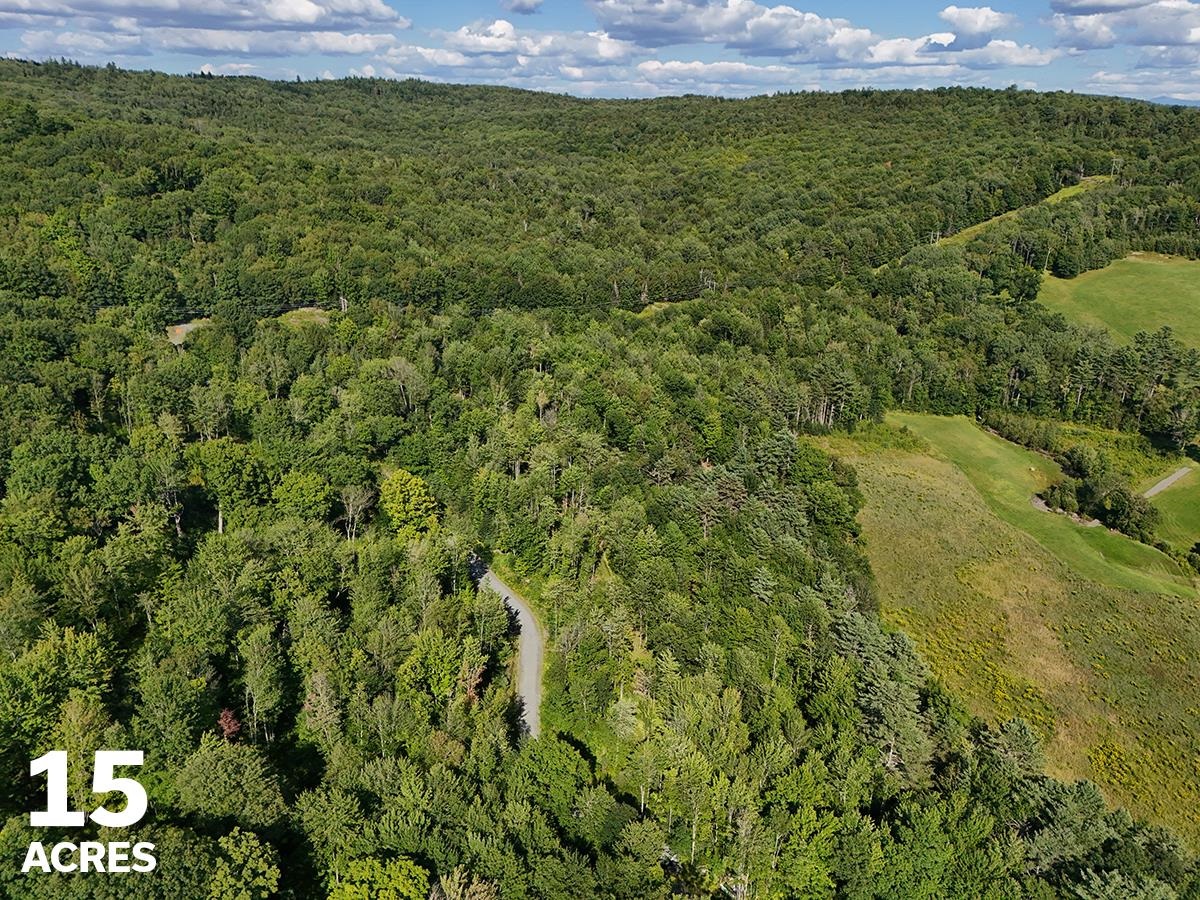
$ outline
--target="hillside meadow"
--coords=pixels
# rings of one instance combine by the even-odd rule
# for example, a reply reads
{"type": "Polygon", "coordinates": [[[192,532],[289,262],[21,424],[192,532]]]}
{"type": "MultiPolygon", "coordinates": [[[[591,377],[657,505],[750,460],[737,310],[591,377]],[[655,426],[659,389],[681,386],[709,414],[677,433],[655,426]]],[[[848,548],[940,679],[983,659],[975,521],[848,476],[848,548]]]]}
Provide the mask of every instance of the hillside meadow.
{"type": "Polygon", "coordinates": [[[898,413],[887,417],[887,424],[827,441],[856,468],[865,502],[860,518],[886,621],[912,635],[935,672],[979,717],[996,722],[1018,715],[1032,722],[1045,737],[1049,772],[1061,777],[1093,779],[1109,798],[1146,817],[1174,826],[1192,842],[1200,841],[1200,794],[1196,774],[1199,683],[1193,662],[1200,651],[1200,618],[1194,586],[1172,560],[1155,550],[1101,528],[1087,528],[1061,515],[1036,510],[1029,499],[1059,474],[1054,462],[989,434],[967,418],[898,413]]]}
{"type": "MultiPolygon", "coordinates": [[[[1191,472],[1151,498],[1153,505],[1158,508],[1162,516],[1158,531],[1160,537],[1180,549],[1189,549],[1200,541],[1200,467],[1193,461],[1189,460],[1191,472]]],[[[1138,486],[1143,490],[1149,488],[1150,483],[1138,486]]]]}

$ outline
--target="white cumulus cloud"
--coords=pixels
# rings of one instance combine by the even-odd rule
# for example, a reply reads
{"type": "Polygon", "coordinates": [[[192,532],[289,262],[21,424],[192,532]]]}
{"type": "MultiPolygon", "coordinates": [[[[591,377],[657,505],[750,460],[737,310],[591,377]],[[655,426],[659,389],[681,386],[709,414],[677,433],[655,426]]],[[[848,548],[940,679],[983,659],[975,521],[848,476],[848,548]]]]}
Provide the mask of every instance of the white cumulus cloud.
{"type": "Polygon", "coordinates": [[[954,30],[955,38],[952,49],[972,49],[984,46],[999,32],[1018,26],[1017,17],[1008,13],[998,12],[989,6],[979,7],[960,7],[952,5],[943,9],[939,15],[954,30]]]}
{"type": "Polygon", "coordinates": [[[1101,6],[1091,3],[1085,6],[1062,8],[1051,17],[1050,23],[1057,35],[1060,44],[1078,50],[1085,50],[1124,45],[1146,47],[1168,47],[1200,44],[1200,4],[1189,0],[1154,0],[1134,6],[1101,6]]]}
{"type": "Polygon", "coordinates": [[[939,15],[945,21],[950,24],[956,34],[989,34],[1015,25],[1018,21],[1014,15],[995,11],[990,7],[960,7],[952,5],[943,9],[939,15]]]}
{"type": "Polygon", "coordinates": [[[592,0],[592,6],[603,26],[614,36],[648,48],[690,43],[720,44],[740,51],[746,55],[788,56],[799,61],[831,61],[848,57],[871,42],[872,35],[869,29],[857,27],[845,19],[827,17],[786,5],[767,7],[751,0],[592,0]]]}

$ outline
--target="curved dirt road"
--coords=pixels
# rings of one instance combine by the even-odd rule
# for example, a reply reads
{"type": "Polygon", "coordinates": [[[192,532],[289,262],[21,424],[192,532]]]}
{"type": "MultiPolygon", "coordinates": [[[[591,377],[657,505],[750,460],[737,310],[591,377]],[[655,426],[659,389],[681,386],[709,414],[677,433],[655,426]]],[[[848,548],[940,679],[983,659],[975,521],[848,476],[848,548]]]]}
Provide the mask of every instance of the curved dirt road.
{"type": "Polygon", "coordinates": [[[542,693],[542,675],[544,652],[544,640],[542,632],[527,602],[489,569],[480,565],[478,569],[480,583],[495,591],[517,616],[520,632],[518,647],[518,676],[517,693],[522,702],[522,717],[530,736],[537,739],[540,732],[540,705],[542,693]]]}

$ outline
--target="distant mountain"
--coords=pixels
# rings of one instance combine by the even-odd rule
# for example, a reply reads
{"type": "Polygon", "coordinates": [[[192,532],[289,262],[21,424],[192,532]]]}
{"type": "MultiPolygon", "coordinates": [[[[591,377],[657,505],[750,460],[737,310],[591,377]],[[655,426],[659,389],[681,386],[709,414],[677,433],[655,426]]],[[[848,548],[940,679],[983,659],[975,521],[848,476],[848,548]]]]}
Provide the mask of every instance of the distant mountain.
{"type": "Polygon", "coordinates": [[[1153,97],[1150,102],[1158,104],[1196,107],[1200,107],[1200,100],[1195,100],[1179,99],[1166,96],[1153,97]]]}

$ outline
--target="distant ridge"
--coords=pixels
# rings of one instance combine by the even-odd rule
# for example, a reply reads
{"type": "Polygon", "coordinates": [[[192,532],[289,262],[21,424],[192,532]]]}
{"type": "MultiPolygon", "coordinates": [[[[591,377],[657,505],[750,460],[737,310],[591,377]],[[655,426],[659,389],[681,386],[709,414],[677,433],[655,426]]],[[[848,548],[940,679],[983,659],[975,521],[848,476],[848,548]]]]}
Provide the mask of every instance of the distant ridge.
{"type": "Polygon", "coordinates": [[[1200,100],[1193,99],[1193,100],[1173,98],[1166,96],[1153,97],[1150,102],[1157,104],[1196,107],[1200,107],[1200,100]]]}

